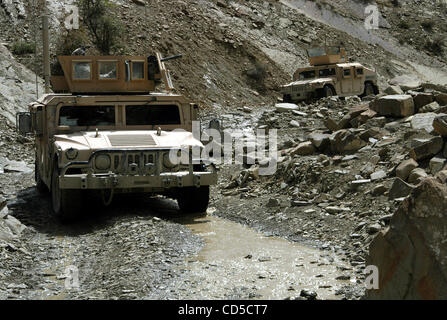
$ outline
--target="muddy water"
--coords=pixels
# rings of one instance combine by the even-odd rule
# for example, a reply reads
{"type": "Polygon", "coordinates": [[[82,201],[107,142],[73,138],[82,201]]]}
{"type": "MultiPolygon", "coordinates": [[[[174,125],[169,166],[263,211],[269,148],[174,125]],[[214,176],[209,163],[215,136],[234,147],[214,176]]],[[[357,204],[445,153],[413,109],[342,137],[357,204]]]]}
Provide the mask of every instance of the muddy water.
{"type": "Polygon", "coordinates": [[[192,276],[204,279],[196,289],[199,294],[192,298],[224,298],[223,294],[235,288],[246,288],[255,293],[246,298],[265,299],[282,299],[299,296],[301,289],[307,289],[317,291],[319,299],[338,299],[335,293],[337,289],[349,283],[348,282],[335,280],[345,266],[334,254],[301,245],[282,239],[265,236],[242,225],[212,216],[200,218],[186,224],[194,233],[202,237],[206,243],[205,247],[199,252],[198,256],[189,261],[187,268],[192,276]]]}

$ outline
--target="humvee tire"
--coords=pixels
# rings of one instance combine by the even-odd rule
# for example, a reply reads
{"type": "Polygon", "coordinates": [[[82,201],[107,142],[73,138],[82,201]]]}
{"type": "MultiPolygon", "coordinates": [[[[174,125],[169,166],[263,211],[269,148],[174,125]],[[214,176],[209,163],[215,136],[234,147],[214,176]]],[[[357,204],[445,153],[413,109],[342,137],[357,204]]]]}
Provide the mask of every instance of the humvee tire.
{"type": "Polygon", "coordinates": [[[42,180],[40,174],[37,157],[37,155],[36,154],[35,163],[35,178],[36,188],[39,194],[47,194],[49,191],[48,187],[45,184],[42,180]]]}
{"type": "Polygon", "coordinates": [[[203,186],[198,188],[196,187],[191,187],[181,188],[178,192],[177,200],[180,210],[185,213],[205,213],[208,207],[210,191],[209,186],[203,186]]]}
{"type": "Polygon", "coordinates": [[[59,171],[56,164],[54,164],[52,173],[51,182],[51,193],[52,211],[54,216],[58,218],[63,222],[70,222],[76,218],[80,213],[82,209],[82,199],[81,190],[60,189],[59,184],[59,180],[57,179],[59,175],[59,171]]]}
{"type": "Polygon", "coordinates": [[[330,97],[335,95],[335,91],[332,86],[326,85],[325,85],[323,89],[323,97],[330,97]]]}
{"type": "Polygon", "coordinates": [[[361,94],[361,98],[371,95],[375,95],[376,93],[376,91],[373,85],[369,82],[365,83],[364,91],[362,95],[361,94]]]}

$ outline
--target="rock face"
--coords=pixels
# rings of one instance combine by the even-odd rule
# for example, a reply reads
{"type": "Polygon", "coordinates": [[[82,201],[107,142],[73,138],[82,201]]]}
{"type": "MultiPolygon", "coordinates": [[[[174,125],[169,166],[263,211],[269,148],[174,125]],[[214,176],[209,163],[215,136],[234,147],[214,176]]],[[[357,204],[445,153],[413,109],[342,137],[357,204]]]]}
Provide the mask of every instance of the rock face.
{"type": "Polygon", "coordinates": [[[376,265],[379,270],[379,290],[372,289],[367,291],[366,298],[371,299],[447,299],[447,246],[445,242],[447,234],[447,187],[434,178],[426,178],[401,205],[391,220],[389,228],[379,233],[371,243],[366,265],[376,265]]]}
{"type": "MultiPolygon", "coordinates": [[[[13,123],[15,123],[15,113],[21,111],[25,111],[27,104],[36,99],[36,93],[35,74],[17,61],[15,59],[7,49],[7,48],[0,43],[0,114],[4,115],[7,119],[13,123]]],[[[39,94],[43,93],[42,81],[39,78],[39,94]]]]}
{"type": "Polygon", "coordinates": [[[385,116],[402,117],[406,117],[414,114],[415,110],[413,98],[409,95],[391,95],[385,96],[380,98],[373,103],[371,108],[375,111],[380,115],[385,116]]]}

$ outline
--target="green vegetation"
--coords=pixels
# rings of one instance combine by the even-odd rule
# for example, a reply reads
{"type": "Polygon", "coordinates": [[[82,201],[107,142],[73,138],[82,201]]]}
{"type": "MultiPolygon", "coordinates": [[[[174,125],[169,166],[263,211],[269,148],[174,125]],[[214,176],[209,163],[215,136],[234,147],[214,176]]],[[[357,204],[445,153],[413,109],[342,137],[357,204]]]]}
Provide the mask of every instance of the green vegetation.
{"type": "Polygon", "coordinates": [[[15,41],[12,46],[12,50],[13,54],[18,55],[31,54],[35,52],[35,44],[31,42],[19,41],[15,41]]]}
{"type": "Polygon", "coordinates": [[[92,37],[92,41],[101,54],[108,55],[114,51],[119,49],[120,45],[120,40],[123,30],[122,22],[117,17],[117,11],[114,5],[108,0],[79,0],[79,5],[84,24],[86,25],[87,29],[92,37]]]}

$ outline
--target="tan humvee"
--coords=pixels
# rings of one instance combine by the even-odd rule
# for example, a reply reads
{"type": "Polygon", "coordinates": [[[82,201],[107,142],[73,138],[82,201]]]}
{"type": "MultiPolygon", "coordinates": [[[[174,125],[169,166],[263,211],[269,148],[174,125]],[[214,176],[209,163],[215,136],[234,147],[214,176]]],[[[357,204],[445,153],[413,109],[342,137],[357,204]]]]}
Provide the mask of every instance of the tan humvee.
{"type": "Polygon", "coordinates": [[[207,166],[203,160],[193,159],[192,148],[203,148],[203,144],[192,136],[192,125],[197,119],[198,106],[180,95],[169,93],[152,93],[157,80],[163,80],[167,89],[173,88],[162,58],[158,55],[149,57],[58,56],[64,75],[51,77],[53,90],[60,93],[46,94],[29,106],[29,112],[18,114],[18,128],[21,133],[34,133],[36,146],[35,179],[39,191],[51,191],[53,212],[64,219],[71,219],[81,212],[85,194],[96,194],[104,205],[109,205],[115,193],[157,193],[177,198],[180,209],[185,212],[203,212],[207,209],[209,198],[209,186],[218,182],[214,166],[207,166]]]}
{"type": "Polygon", "coordinates": [[[379,93],[377,82],[377,74],[372,70],[358,63],[347,63],[347,58],[344,49],[336,47],[327,47],[323,48],[313,48],[307,50],[310,66],[297,69],[293,76],[293,82],[281,87],[284,102],[295,102],[317,98],[332,96],[336,95],[340,97],[344,97],[358,95],[362,97],[379,93]]]}

